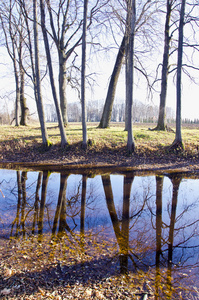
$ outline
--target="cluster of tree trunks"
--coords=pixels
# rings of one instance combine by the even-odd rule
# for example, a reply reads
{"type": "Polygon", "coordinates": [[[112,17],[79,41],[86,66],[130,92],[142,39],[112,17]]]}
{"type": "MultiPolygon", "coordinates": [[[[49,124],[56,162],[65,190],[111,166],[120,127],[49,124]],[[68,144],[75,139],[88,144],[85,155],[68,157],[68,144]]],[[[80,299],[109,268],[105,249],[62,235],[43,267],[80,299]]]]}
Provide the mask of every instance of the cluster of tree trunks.
{"type": "MultiPolygon", "coordinates": [[[[43,145],[48,148],[51,144],[49,140],[45,123],[42,95],[39,54],[38,24],[40,24],[42,31],[49,76],[51,88],[57,115],[61,139],[61,146],[66,146],[68,144],[65,131],[65,127],[68,123],[67,112],[67,98],[66,89],[68,80],[67,75],[67,63],[73,54],[75,60],[77,47],[82,46],[81,75],[82,130],[83,140],[83,147],[87,148],[86,105],[85,87],[86,69],[86,58],[87,30],[92,24],[93,18],[102,7],[108,5],[108,1],[102,0],[91,4],[88,0],[84,0],[83,7],[74,6],[70,0],[60,2],[55,9],[50,0],[40,0],[40,21],[38,18],[38,12],[37,1],[33,0],[32,6],[24,0],[16,2],[12,0],[2,4],[0,10],[0,16],[2,28],[5,38],[5,42],[7,50],[12,60],[14,70],[16,86],[16,97],[15,116],[16,126],[23,125],[27,125],[28,111],[25,95],[25,76],[27,76],[32,80],[39,119],[41,126],[41,130],[43,145]],[[59,66],[58,76],[59,88],[57,93],[54,75],[53,63],[49,39],[50,37],[56,47],[59,66]],[[23,61],[28,48],[30,58],[32,74],[28,73],[27,68],[23,61]],[[32,40],[31,27],[33,23],[34,40],[32,40]],[[83,12],[82,18],[77,17],[79,11],[83,12]],[[47,25],[46,16],[46,12],[49,17],[49,24],[47,25]],[[92,6],[88,15],[88,4],[92,6]],[[29,18],[29,12],[31,12],[33,19],[29,18]],[[19,120],[21,110],[21,119],[19,120]]],[[[135,37],[137,32],[146,21],[142,21],[147,11],[150,7],[150,0],[145,2],[137,20],[136,19],[136,9],[137,5],[135,0],[126,0],[126,4],[125,32],[122,39],[111,76],[99,128],[105,128],[109,127],[116,90],[118,80],[125,57],[125,75],[126,99],[125,128],[128,132],[127,145],[127,153],[132,153],[135,149],[132,126],[132,116],[133,94],[135,59],[135,37]]],[[[181,132],[181,81],[183,46],[183,32],[185,13],[185,0],[176,6],[176,2],[172,0],[167,0],[166,5],[166,15],[164,31],[164,46],[161,77],[161,84],[159,114],[157,126],[153,130],[167,130],[166,117],[166,104],[167,86],[169,70],[169,64],[170,48],[173,32],[171,32],[171,19],[173,11],[180,7],[180,17],[178,29],[179,34],[178,39],[178,53],[177,70],[176,97],[177,101],[176,120],[176,136],[171,148],[183,148],[181,132]]]]}

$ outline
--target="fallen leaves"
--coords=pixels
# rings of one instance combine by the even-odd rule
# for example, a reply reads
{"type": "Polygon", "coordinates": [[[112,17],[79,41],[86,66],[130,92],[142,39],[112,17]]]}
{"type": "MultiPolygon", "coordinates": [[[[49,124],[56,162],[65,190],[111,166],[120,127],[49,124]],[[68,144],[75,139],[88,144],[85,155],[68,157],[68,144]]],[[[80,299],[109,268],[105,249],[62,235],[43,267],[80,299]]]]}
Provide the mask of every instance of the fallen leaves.
{"type": "Polygon", "coordinates": [[[0,298],[5,299],[8,297],[13,300],[32,299],[52,299],[56,300],[73,299],[97,299],[101,300],[110,299],[121,299],[130,300],[137,289],[129,283],[124,283],[124,277],[120,277],[117,266],[118,259],[116,254],[118,250],[115,246],[115,240],[111,243],[98,241],[96,237],[91,241],[91,237],[89,232],[89,238],[85,241],[83,253],[77,250],[78,244],[70,244],[70,241],[64,238],[59,239],[56,243],[51,241],[51,236],[44,236],[39,244],[36,237],[30,240],[21,238],[16,240],[5,241],[1,248],[0,275],[0,298]]]}
{"type": "Polygon", "coordinates": [[[5,295],[3,296],[8,295],[11,293],[11,289],[4,288],[4,289],[0,291],[0,294],[5,295]]]}
{"type": "Polygon", "coordinates": [[[126,134],[122,123],[115,124],[111,124],[111,128],[107,129],[97,129],[97,124],[89,123],[89,133],[90,139],[95,142],[85,151],[81,148],[82,132],[80,124],[73,122],[67,130],[70,146],[65,149],[61,149],[58,138],[58,127],[52,127],[49,123],[49,128],[53,145],[48,151],[43,151],[40,137],[38,137],[38,125],[31,125],[26,128],[9,126],[2,126],[0,140],[0,157],[3,162],[18,162],[43,164],[66,165],[70,164],[77,165],[104,165],[132,167],[142,169],[153,169],[159,166],[166,168],[171,165],[177,167],[176,164],[180,167],[184,166],[189,169],[198,168],[199,162],[197,134],[197,125],[187,131],[184,127],[183,130],[183,138],[185,145],[185,151],[179,155],[173,153],[169,153],[165,148],[172,143],[173,137],[173,133],[149,131],[147,124],[136,124],[134,131],[136,142],[136,150],[133,156],[127,156],[126,145],[126,134]],[[192,140],[190,138],[191,132],[194,132],[192,140]],[[30,135],[31,130],[31,139],[30,135]]]}
{"type": "Polygon", "coordinates": [[[5,267],[4,270],[4,277],[6,278],[10,278],[8,277],[12,276],[13,272],[14,271],[10,268],[5,267]]]}
{"type": "MultiPolygon", "coordinates": [[[[43,236],[39,244],[37,237],[30,239],[32,240],[24,239],[5,241],[1,247],[0,274],[0,298],[7,300],[33,300],[47,299],[62,300],[71,299],[88,300],[93,299],[98,300],[118,299],[129,300],[131,299],[140,300],[143,295],[147,294],[148,299],[154,299],[155,291],[155,271],[151,267],[148,271],[130,272],[126,275],[120,275],[118,249],[114,240],[105,241],[105,239],[94,237],[89,233],[89,237],[85,237],[84,251],[79,251],[78,246],[75,242],[71,243],[69,239],[63,237],[52,241],[51,236],[43,236]]],[[[162,276],[166,278],[166,273],[162,270],[162,276]]],[[[186,279],[186,273],[182,273],[186,279]]]]}

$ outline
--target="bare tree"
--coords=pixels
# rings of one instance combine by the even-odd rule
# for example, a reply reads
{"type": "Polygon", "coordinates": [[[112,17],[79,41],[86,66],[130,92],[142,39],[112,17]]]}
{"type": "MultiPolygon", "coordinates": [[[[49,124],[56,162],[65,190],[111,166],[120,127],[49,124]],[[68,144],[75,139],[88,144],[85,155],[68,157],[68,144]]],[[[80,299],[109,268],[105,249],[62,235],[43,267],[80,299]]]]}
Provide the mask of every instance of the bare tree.
{"type": "Polygon", "coordinates": [[[85,95],[85,78],[86,60],[86,40],[87,22],[87,14],[88,4],[88,0],[84,0],[84,4],[83,21],[83,25],[82,44],[82,61],[81,80],[81,96],[82,114],[82,122],[83,140],[83,145],[82,143],[83,148],[87,148],[87,137],[86,118],[86,105],[85,100],[86,102],[85,95]]]}
{"type": "Polygon", "coordinates": [[[20,8],[15,1],[9,0],[9,2],[2,3],[0,14],[2,28],[5,38],[5,43],[7,51],[12,61],[14,70],[16,89],[15,112],[15,125],[19,127],[19,124],[23,125],[27,125],[27,114],[28,110],[26,104],[26,100],[24,94],[24,73],[23,60],[22,55],[23,57],[24,30],[24,26],[22,18],[20,14],[20,8]],[[19,121],[20,115],[20,103],[21,105],[21,122],[19,121]]]}
{"type": "MultiPolygon", "coordinates": [[[[25,73],[23,65],[23,52],[24,46],[23,48],[24,40],[24,35],[23,31],[20,31],[19,34],[19,48],[18,52],[19,62],[20,83],[20,100],[21,114],[20,125],[26,126],[27,125],[27,121],[29,110],[27,106],[27,104],[25,96],[25,73]]],[[[20,10],[21,12],[21,7],[20,10]]]]}
{"type": "Polygon", "coordinates": [[[133,94],[133,85],[134,77],[133,79],[134,59],[134,40],[135,30],[136,8],[136,4],[135,0],[127,0],[127,11],[126,32],[126,42],[125,46],[126,58],[126,104],[127,110],[126,108],[127,126],[128,134],[127,147],[127,151],[130,155],[134,151],[135,147],[134,142],[132,128],[132,116],[133,94]]]}
{"type": "Polygon", "coordinates": [[[38,27],[37,22],[38,24],[37,13],[37,0],[33,0],[33,7],[34,27],[34,41],[35,67],[35,71],[32,63],[34,82],[34,87],[36,99],[37,108],[40,122],[41,126],[42,139],[44,147],[47,147],[51,145],[51,144],[48,139],[48,136],[45,121],[44,111],[43,106],[43,102],[41,88],[41,80],[40,71],[39,56],[39,52],[38,33],[38,27]]]}
{"type": "MultiPolygon", "coordinates": [[[[157,11],[156,5],[157,1],[146,0],[138,4],[138,14],[137,19],[135,25],[135,36],[139,42],[138,41],[138,45],[142,43],[142,50],[139,46],[135,51],[135,60],[134,69],[146,79],[149,90],[151,89],[150,84],[149,76],[146,68],[142,61],[145,57],[148,52],[151,54],[151,52],[154,47],[155,43],[155,38],[157,42],[157,34],[156,30],[154,30],[157,22],[154,18],[154,16],[157,11]],[[153,30],[150,28],[153,27],[153,30]]],[[[126,2],[113,1],[112,8],[112,13],[109,12],[109,19],[111,30],[111,34],[114,36],[115,27],[114,23],[117,23],[116,27],[117,26],[122,34],[123,38],[118,51],[108,87],[107,94],[103,110],[102,116],[100,121],[99,128],[105,128],[109,127],[110,123],[114,100],[119,76],[121,72],[123,61],[124,63],[125,49],[125,26],[126,20],[123,15],[127,10],[126,6],[126,2]],[[120,8],[116,9],[115,6],[117,2],[118,2],[120,8]]],[[[125,130],[127,130],[127,123],[124,125],[126,126],[125,130]]],[[[114,37],[115,42],[118,37],[114,37]]]]}
{"type": "Polygon", "coordinates": [[[33,84],[35,100],[36,101],[37,109],[38,114],[41,127],[42,143],[45,148],[51,145],[50,141],[48,140],[48,136],[45,122],[45,118],[43,106],[43,102],[41,89],[41,85],[42,79],[40,75],[39,49],[38,28],[37,5],[37,1],[33,0],[32,2],[32,6],[27,4],[24,0],[19,0],[22,15],[24,19],[27,39],[26,37],[25,44],[29,52],[31,74],[25,70],[24,70],[29,78],[30,78],[33,84]],[[32,32],[31,28],[33,24],[33,39],[32,36],[32,32]]]}
{"type": "Polygon", "coordinates": [[[178,34],[178,51],[177,70],[176,93],[176,130],[175,139],[170,148],[172,149],[183,150],[184,148],[182,140],[181,127],[181,86],[182,68],[183,48],[183,39],[184,35],[183,31],[184,27],[185,7],[186,0],[182,0],[180,12],[180,18],[178,34]]]}
{"type": "Polygon", "coordinates": [[[166,125],[166,105],[167,85],[168,81],[169,61],[169,54],[171,37],[170,32],[170,25],[172,9],[172,6],[175,1],[176,0],[167,0],[166,8],[167,6],[164,34],[164,49],[162,65],[161,80],[161,88],[160,97],[159,114],[157,126],[152,130],[166,130],[167,126],[166,125]]]}
{"type": "Polygon", "coordinates": [[[39,52],[38,33],[38,28],[37,21],[38,23],[37,16],[37,0],[33,0],[33,6],[34,26],[34,36],[35,56],[35,70],[34,74],[35,84],[35,93],[36,97],[37,109],[41,126],[42,139],[43,143],[44,146],[47,147],[51,144],[50,143],[48,140],[48,136],[45,122],[45,118],[44,113],[42,96],[41,89],[41,80],[40,73],[39,56],[39,52]]]}
{"type": "Polygon", "coordinates": [[[111,75],[111,77],[108,89],[102,116],[100,121],[99,128],[105,128],[109,127],[109,123],[110,123],[113,105],[114,100],[116,91],[117,84],[121,69],[122,68],[123,60],[125,52],[125,37],[123,37],[122,42],[119,49],[115,63],[113,71],[111,75]]]}
{"type": "Polygon", "coordinates": [[[53,8],[50,0],[46,0],[50,19],[50,24],[52,32],[51,36],[55,43],[57,50],[59,62],[59,90],[60,104],[63,121],[66,126],[68,122],[67,113],[67,102],[66,89],[68,80],[67,75],[67,67],[66,63],[71,56],[77,46],[79,46],[82,36],[80,31],[82,24],[82,19],[78,18],[80,7],[78,2],[69,0],[59,1],[57,8],[53,8]]]}
{"type": "Polygon", "coordinates": [[[54,78],[52,62],[50,48],[49,44],[47,31],[46,26],[45,8],[44,1],[42,0],[40,0],[41,21],[41,25],[44,41],[45,48],[48,66],[50,79],[51,87],[54,101],[56,109],[58,120],[61,137],[61,145],[62,147],[67,145],[68,144],[67,141],[64,126],[63,119],[61,114],[60,107],[56,90],[54,78]]]}

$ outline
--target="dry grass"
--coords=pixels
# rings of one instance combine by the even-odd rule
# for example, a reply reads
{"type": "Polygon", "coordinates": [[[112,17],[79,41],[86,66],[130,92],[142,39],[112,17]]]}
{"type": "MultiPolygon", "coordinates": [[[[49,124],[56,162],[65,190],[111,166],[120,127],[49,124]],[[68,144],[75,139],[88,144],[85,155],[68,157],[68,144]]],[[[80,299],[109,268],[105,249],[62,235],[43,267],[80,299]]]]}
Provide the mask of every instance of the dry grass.
{"type": "MultiPolygon", "coordinates": [[[[178,161],[187,163],[190,165],[198,164],[198,153],[199,125],[182,126],[182,134],[185,151],[178,153],[169,153],[168,148],[174,140],[175,136],[175,132],[168,132],[152,131],[147,128],[153,127],[153,124],[134,124],[133,129],[136,151],[130,159],[126,152],[127,133],[124,129],[124,123],[111,123],[111,127],[107,129],[101,129],[97,128],[97,123],[87,123],[88,139],[92,140],[92,145],[86,151],[82,149],[81,145],[82,139],[82,134],[81,123],[70,123],[66,130],[67,139],[69,146],[62,150],[60,146],[60,136],[59,129],[56,123],[48,123],[47,127],[49,138],[53,145],[49,151],[43,151],[42,146],[41,133],[39,124],[33,124],[25,127],[5,126],[1,126],[0,135],[0,150],[2,162],[14,161],[27,162],[48,162],[56,164],[60,163],[91,164],[103,163],[107,164],[133,166],[138,165],[149,164],[153,165],[156,164],[175,163],[178,161]]],[[[176,127],[170,126],[174,129],[176,127]]]]}
{"type": "MultiPolygon", "coordinates": [[[[111,123],[111,127],[107,129],[97,129],[97,123],[88,123],[87,126],[88,134],[88,138],[92,139],[96,144],[101,145],[106,144],[109,148],[109,146],[116,145],[119,147],[126,144],[127,137],[127,133],[124,129],[124,123],[111,123]]],[[[147,129],[154,124],[135,124],[133,127],[134,138],[137,146],[150,146],[155,148],[160,145],[165,147],[171,144],[175,137],[175,133],[173,132],[151,131],[147,129]]],[[[16,127],[14,126],[1,126],[0,138],[0,142],[8,141],[13,140],[23,140],[23,143],[42,143],[41,134],[39,124],[32,124],[34,125],[16,127]]],[[[199,135],[199,125],[188,125],[182,127],[182,131],[183,141],[186,146],[194,145],[198,145],[199,135]]],[[[71,144],[81,142],[82,138],[82,131],[80,123],[70,123],[66,129],[67,141],[71,144]]],[[[47,127],[49,138],[53,144],[60,143],[60,135],[58,127],[56,123],[48,123],[47,127]]]]}

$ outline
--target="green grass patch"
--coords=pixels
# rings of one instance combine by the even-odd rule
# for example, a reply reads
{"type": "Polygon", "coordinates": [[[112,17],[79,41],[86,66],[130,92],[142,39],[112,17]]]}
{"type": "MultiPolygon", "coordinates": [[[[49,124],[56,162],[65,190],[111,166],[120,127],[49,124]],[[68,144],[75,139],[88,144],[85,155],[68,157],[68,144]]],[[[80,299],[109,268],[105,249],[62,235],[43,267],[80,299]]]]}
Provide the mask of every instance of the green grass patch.
{"type": "MultiPolygon", "coordinates": [[[[104,145],[108,148],[116,150],[126,146],[127,140],[127,133],[124,129],[124,123],[111,123],[109,129],[97,129],[98,123],[87,123],[87,131],[88,139],[93,141],[91,148],[103,151],[104,145]]],[[[42,143],[41,133],[39,124],[37,123],[32,125],[15,127],[16,126],[1,126],[0,135],[0,145],[6,144],[11,150],[13,146],[18,148],[20,147],[26,147],[42,143]]],[[[175,137],[175,132],[159,131],[154,131],[148,130],[150,124],[135,124],[133,127],[133,131],[136,149],[144,149],[141,151],[154,151],[154,153],[162,149],[171,145],[175,137]]],[[[198,151],[199,131],[199,126],[197,125],[182,126],[182,134],[183,142],[185,146],[185,150],[195,155],[198,151]]],[[[68,142],[71,146],[81,144],[82,140],[82,128],[81,123],[69,123],[65,130],[68,142]]],[[[53,145],[60,144],[61,141],[60,136],[60,132],[57,123],[47,123],[47,130],[49,137],[49,139],[53,145]]]]}

